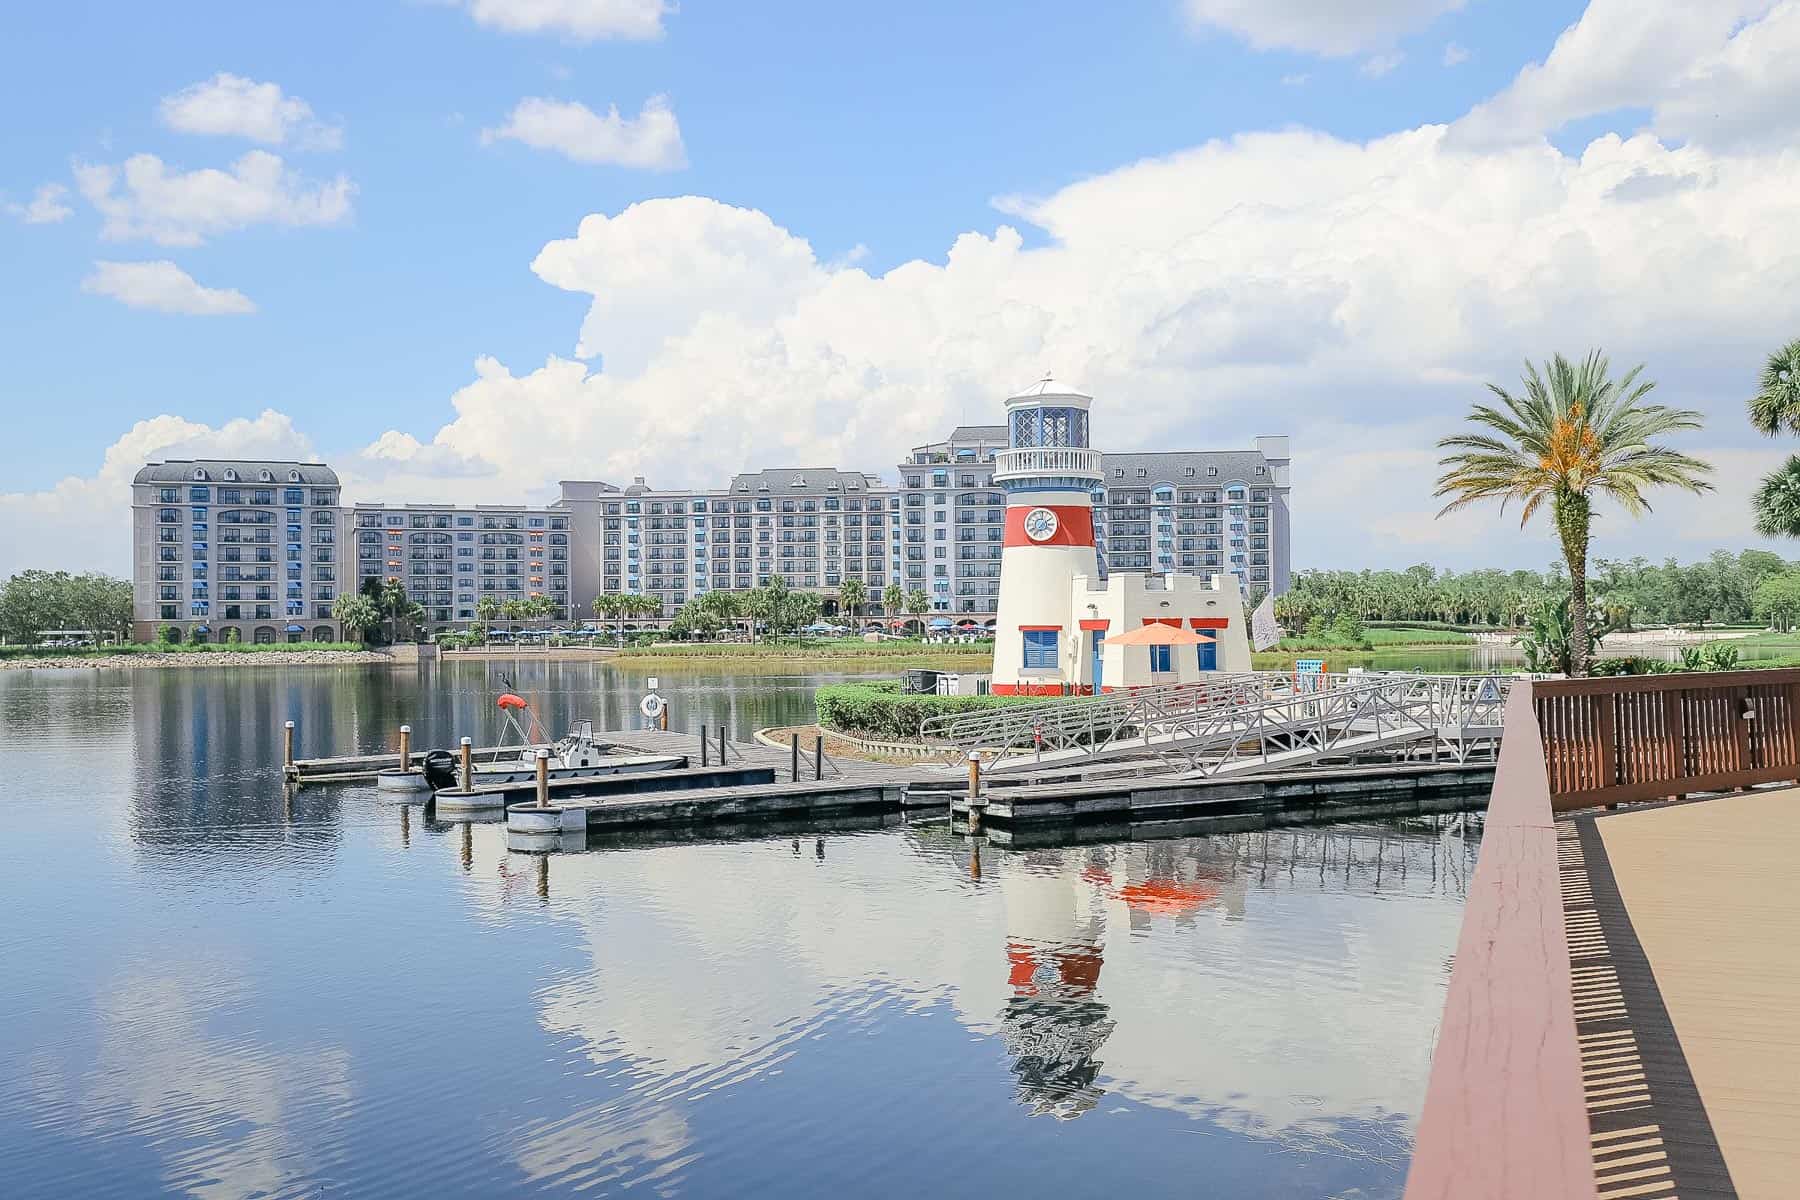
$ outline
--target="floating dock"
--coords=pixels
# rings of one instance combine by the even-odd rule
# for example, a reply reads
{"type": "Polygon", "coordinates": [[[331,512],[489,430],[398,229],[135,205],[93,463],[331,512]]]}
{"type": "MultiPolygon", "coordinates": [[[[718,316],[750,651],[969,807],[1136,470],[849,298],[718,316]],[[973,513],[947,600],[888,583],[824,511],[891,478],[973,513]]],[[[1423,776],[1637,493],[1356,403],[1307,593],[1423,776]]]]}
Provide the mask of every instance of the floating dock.
{"type": "MultiPolygon", "coordinates": [[[[1293,768],[1245,777],[1191,779],[1162,776],[1109,778],[1104,780],[996,787],[982,795],[982,821],[1008,827],[1091,821],[1135,821],[1189,816],[1254,817],[1259,821],[1304,822],[1412,815],[1481,806],[1494,778],[1493,763],[1417,765],[1383,763],[1352,766],[1293,768]]],[[[968,817],[971,805],[966,790],[953,793],[950,804],[953,815],[968,817]]],[[[1239,824],[1232,829],[1260,828],[1260,823],[1239,824]]]]}
{"type": "MultiPolygon", "coordinates": [[[[401,756],[397,751],[375,754],[299,759],[284,767],[284,777],[291,782],[306,783],[372,781],[383,771],[401,768],[401,756]]],[[[519,746],[477,748],[472,751],[473,760],[479,764],[489,764],[519,753],[519,746]]],[[[416,767],[422,763],[428,750],[415,748],[409,755],[411,766],[416,767]]]]}
{"type": "Polygon", "coordinates": [[[862,809],[899,810],[904,783],[868,780],[828,780],[820,781],[783,781],[682,791],[645,792],[554,801],[548,807],[521,803],[507,807],[508,834],[557,834],[664,824],[693,824],[767,817],[836,816],[862,809]]]}
{"type": "MultiPolygon", "coordinates": [[[[547,790],[554,805],[571,804],[587,799],[733,786],[775,783],[775,769],[766,766],[692,767],[685,756],[639,756],[630,756],[631,766],[617,766],[612,769],[573,769],[579,773],[547,781],[547,790]]],[[[536,801],[536,784],[534,780],[479,783],[468,791],[456,787],[435,791],[433,801],[440,815],[454,811],[491,810],[536,801]]]]}

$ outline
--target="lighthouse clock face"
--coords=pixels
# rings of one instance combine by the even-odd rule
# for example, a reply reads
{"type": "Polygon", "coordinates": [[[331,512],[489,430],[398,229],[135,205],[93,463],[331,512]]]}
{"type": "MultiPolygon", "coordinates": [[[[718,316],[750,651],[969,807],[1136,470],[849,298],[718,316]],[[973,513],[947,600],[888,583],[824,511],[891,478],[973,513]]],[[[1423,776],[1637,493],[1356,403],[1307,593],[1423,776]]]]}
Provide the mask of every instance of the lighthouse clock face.
{"type": "Polygon", "coordinates": [[[1028,538],[1035,542],[1045,542],[1057,532],[1058,520],[1054,512],[1046,508],[1039,507],[1031,510],[1025,517],[1023,527],[1028,538]]]}

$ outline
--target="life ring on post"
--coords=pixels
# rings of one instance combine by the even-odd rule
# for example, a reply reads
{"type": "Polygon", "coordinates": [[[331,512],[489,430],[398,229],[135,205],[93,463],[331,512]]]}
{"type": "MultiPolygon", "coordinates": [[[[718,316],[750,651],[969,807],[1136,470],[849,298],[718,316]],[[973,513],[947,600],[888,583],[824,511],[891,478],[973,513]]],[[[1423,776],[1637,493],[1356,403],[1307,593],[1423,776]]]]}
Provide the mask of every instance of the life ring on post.
{"type": "Polygon", "coordinates": [[[640,711],[645,717],[653,720],[659,717],[665,706],[664,700],[658,695],[653,692],[643,697],[639,704],[640,711]]]}

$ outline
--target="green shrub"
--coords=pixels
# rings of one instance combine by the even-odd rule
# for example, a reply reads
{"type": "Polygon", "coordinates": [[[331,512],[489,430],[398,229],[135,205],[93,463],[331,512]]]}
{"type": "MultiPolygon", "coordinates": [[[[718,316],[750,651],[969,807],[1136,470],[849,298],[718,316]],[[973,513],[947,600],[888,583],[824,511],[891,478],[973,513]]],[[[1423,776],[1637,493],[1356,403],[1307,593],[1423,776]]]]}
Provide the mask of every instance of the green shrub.
{"type": "Polygon", "coordinates": [[[1042,697],[1008,696],[950,696],[901,694],[899,681],[873,681],[865,683],[832,684],[818,688],[814,696],[817,719],[822,726],[873,739],[905,741],[918,740],[921,722],[934,717],[1042,701],[1042,697]]]}

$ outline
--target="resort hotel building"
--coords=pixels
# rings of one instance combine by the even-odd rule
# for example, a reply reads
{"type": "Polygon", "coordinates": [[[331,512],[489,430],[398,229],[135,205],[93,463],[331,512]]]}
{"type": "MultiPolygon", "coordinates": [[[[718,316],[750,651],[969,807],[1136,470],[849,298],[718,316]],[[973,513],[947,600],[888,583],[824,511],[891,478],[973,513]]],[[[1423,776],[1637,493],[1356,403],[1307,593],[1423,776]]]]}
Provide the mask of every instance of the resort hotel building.
{"type": "MultiPolygon", "coordinates": [[[[645,482],[562,481],[558,498],[542,506],[344,503],[336,473],[321,463],[173,459],[143,466],[133,482],[134,635],[148,641],[173,627],[181,636],[263,642],[339,639],[331,604],[373,579],[397,579],[425,612],[428,632],[466,628],[482,599],[547,598],[558,625],[593,621],[593,600],[602,593],[637,593],[658,599],[664,620],[691,598],[712,590],[745,591],[779,575],[793,588],[819,592],[835,616],[837,590],[850,579],[865,585],[864,617],[885,615],[883,593],[891,583],[927,595],[933,619],[991,624],[997,611],[1007,500],[995,480],[996,456],[1008,448],[1007,426],[957,426],[946,440],[913,448],[892,481],[865,472],[830,468],[771,468],[735,474],[723,487],[660,491],[645,482]]],[[[1287,589],[1289,576],[1289,462],[1286,437],[1260,437],[1251,450],[1097,454],[1098,478],[1089,478],[1098,584],[1117,571],[1150,576],[1225,574],[1247,595],[1287,589]]]]}

